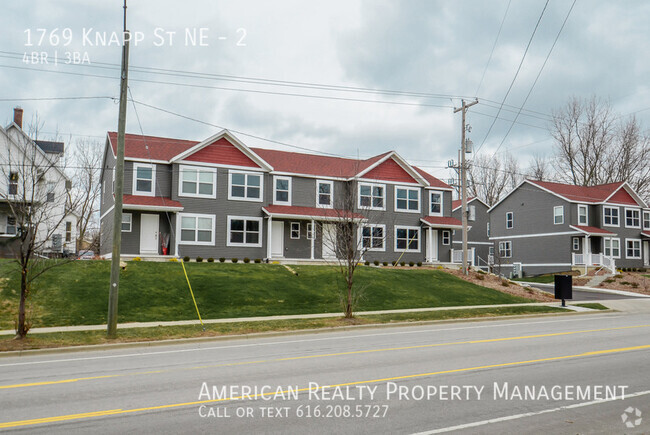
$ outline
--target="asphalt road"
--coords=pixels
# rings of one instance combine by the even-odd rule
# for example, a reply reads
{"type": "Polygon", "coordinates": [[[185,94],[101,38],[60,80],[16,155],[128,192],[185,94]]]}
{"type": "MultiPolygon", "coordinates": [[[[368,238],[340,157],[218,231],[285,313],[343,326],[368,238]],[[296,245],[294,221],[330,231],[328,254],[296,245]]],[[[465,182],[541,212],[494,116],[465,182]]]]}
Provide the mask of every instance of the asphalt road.
{"type": "Polygon", "coordinates": [[[650,314],[598,313],[370,329],[186,344],[0,358],[0,430],[29,433],[317,433],[383,433],[400,434],[456,431],[463,433],[650,433],[650,314]],[[630,407],[629,429],[620,416],[630,407]]]}
{"type": "MultiPolygon", "coordinates": [[[[573,289],[572,294],[573,298],[570,300],[581,301],[613,300],[628,299],[634,299],[639,296],[630,296],[612,293],[592,291],[586,291],[575,289],[573,289]]],[[[548,293],[554,294],[554,284],[527,283],[532,287],[548,293]]]]}

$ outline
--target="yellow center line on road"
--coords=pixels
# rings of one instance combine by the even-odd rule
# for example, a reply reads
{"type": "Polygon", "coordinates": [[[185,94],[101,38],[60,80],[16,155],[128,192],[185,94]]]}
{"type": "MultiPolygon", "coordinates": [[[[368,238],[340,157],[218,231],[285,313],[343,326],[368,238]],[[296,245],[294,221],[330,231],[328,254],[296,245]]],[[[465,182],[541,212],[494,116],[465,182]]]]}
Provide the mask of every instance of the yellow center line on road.
{"type": "Polygon", "coordinates": [[[362,354],[420,349],[458,345],[490,343],[519,340],[553,337],[589,333],[621,330],[650,327],[650,324],[630,326],[561,332],[544,334],[474,340],[460,341],[444,343],[438,343],[399,347],[360,350],[335,353],[308,355],[262,360],[247,361],[190,367],[168,370],[161,370],[89,377],[68,379],[55,381],[48,381],[8,385],[0,386],[0,390],[5,389],[21,388],[71,383],[81,381],[94,380],[106,378],[112,378],[153,374],[168,373],[176,371],[197,370],[204,369],[278,362],[283,362],[295,360],[321,358],[362,354]]]}
{"type": "MultiPolygon", "coordinates": [[[[187,402],[130,409],[118,409],[66,415],[0,423],[0,429],[57,422],[83,419],[106,416],[127,414],[158,410],[179,408],[221,402],[226,402],[245,399],[255,399],[259,397],[310,391],[310,386],[298,389],[282,391],[281,393],[274,391],[244,396],[239,396],[217,399],[187,402]]],[[[516,366],[528,364],[554,361],[599,355],[613,354],[623,352],[650,349],[650,344],[637,346],[593,351],[570,355],[559,356],[512,362],[438,371],[368,380],[342,383],[325,386],[319,386],[320,389],[341,387],[354,385],[369,384],[418,378],[437,375],[516,366]]]]}

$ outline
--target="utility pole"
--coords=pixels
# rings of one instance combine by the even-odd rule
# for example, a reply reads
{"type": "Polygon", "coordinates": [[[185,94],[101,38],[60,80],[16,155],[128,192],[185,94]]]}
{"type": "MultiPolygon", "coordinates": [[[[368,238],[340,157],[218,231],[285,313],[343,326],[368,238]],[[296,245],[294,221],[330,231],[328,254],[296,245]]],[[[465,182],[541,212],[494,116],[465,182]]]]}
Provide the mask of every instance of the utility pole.
{"type": "Polygon", "coordinates": [[[463,98],[461,108],[454,108],[454,114],[462,110],[462,123],[461,146],[460,166],[461,184],[462,216],[462,241],[463,259],[462,264],[463,274],[468,275],[468,221],[467,198],[467,174],[466,155],[467,151],[465,133],[466,135],[466,112],[468,108],[478,103],[478,99],[468,105],[463,98]]]}
{"type": "Polygon", "coordinates": [[[123,195],[124,172],[125,134],[128,81],[128,62],[130,34],[126,28],[126,0],[124,0],[124,17],[123,42],[120,88],[117,151],[117,157],[115,169],[114,206],[113,237],[108,311],[107,338],[115,338],[117,334],[117,322],[120,262],[123,195]]]}

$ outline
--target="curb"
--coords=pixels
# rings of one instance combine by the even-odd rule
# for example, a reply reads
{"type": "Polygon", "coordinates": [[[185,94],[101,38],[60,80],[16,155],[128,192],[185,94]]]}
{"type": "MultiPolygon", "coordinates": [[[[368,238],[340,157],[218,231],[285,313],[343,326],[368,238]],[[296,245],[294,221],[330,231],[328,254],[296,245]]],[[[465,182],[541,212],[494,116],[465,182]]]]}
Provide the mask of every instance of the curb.
{"type": "MultiPolygon", "coordinates": [[[[650,295],[639,293],[620,290],[609,289],[603,288],[598,288],[583,286],[573,286],[573,290],[574,289],[587,292],[596,293],[600,293],[618,295],[626,296],[630,297],[634,297],[642,299],[650,298],[650,295]]],[[[542,287],[548,287],[553,288],[554,284],[527,282],[520,281],[519,284],[526,284],[531,287],[539,286],[542,287]]]]}
{"type": "Polygon", "coordinates": [[[0,351],[0,358],[21,357],[36,355],[60,353],[71,353],[87,351],[103,351],[125,349],[137,347],[152,347],[168,345],[176,345],[246,339],[289,336],[288,335],[314,334],[354,330],[374,329],[456,323],[471,322],[482,322],[497,321],[507,319],[514,319],[576,315],[587,315],[599,313],[611,313],[617,311],[612,309],[605,310],[573,311],[567,309],[567,312],[514,315],[507,315],[487,317],[474,317],[458,319],[433,320],[406,322],[383,323],[360,325],[339,326],[310,329],[300,329],[288,331],[275,331],[244,334],[225,335],[208,337],[199,337],[118,343],[48,348],[8,351],[0,351]]]}

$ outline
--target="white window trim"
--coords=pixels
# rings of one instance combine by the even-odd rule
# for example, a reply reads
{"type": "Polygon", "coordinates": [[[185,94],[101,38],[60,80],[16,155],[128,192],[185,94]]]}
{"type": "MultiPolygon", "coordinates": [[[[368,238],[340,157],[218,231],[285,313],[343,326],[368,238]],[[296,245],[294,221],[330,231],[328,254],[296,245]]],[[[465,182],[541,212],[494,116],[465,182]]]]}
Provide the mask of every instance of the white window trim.
{"type": "Polygon", "coordinates": [[[641,239],[637,239],[627,238],[625,240],[625,258],[628,259],[641,259],[642,257],[642,248],[643,248],[641,239]],[[627,251],[628,247],[627,246],[628,242],[638,242],[639,246],[639,256],[629,256],[627,255],[627,251]]]}
{"type": "Polygon", "coordinates": [[[650,230],[650,211],[643,211],[642,214],[642,226],[644,230],[650,230]],[[646,227],[645,222],[647,221],[648,223],[648,225],[646,227]],[[647,219],[646,218],[647,215],[647,219]]]}
{"type": "MultiPolygon", "coordinates": [[[[417,253],[421,252],[421,244],[422,234],[421,227],[417,226],[410,226],[396,225],[394,228],[394,252],[417,252],[417,253]],[[407,229],[407,237],[408,235],[408,230],[418,230],[418,239],[417,237],[418,245],[418,249],[408,249],[410,248],[402,249],[397,248],[397,233],[398,229],[407,229]]],[[[408,247],[408,243],[409,239],[407,242],[408,247]]]]}
{"type": "Polygon", "coordinates": [[[564,206],[554,206],[553,209],[553,220],[554,225],[563,225],[564,223],[564,206]],[[561,209],[561,213],[560,218],[561,216],[561,222],[557,222],[555,221],[556,215],[556,210],[559,210],[557,209],[561,209]]]}
{"type": "Polygon", "coordinates": [[[450,231],[448,230],[443,230],[441,233],[441,244],[445,246],[447,246],[451,244],[451,237],[452,235],[450,231]],[[447,239],[447,243],[445,243],[445,238],[447,239]],[[445,234],[447,234],[447,237],[445,237],[445,234]]]}
{"type": "Polygon", "coordinates": [[[314,238],[313,225],[310,221],[307,225],[306,235],[308,240],[313,240],[314,238]]]}
{"type": "Polygon", "coordinates": [[[315,200],[317,208],[333,208],[334,198],[334,182],[331,180],[326,180],[316,179],[316,196],[315,200]],[[330,185],[330,205],[320,204],[319,201],[319,184],[326,184],[330,185]]]}
{"type": "Polygon", "coordinates": [[[468,205],[468,208],[467,219],[472,222],[476,221],[476,206],[474,205],[468,205]]]}
{"type": "MultiPolygon", "coordinates": [[[[260,172],[248,171],[233,170],[229,170],[228,183],[228,200],[242,201],[251,202],[263,202],[264,194],[264,174],[260,172]],[[232,178],[233,174],[255,175],[260,177],[260,194],[259,198],[255,198],[241,197],[232,196],[232,178]]],[[[245,184],[244,188],[246,193],[247,187],[248,189],[248,184],[245,184]]]]}
{"type": "MultiPolygon", "coordinates": [[[[386,241],[387,237],[386,230],[386,226],[383,224],[367,224],[359,226],[358,234],[358,245],[362,251],[369,252],[386,252],[386,241]],[[382,240],[382,248],[363,248],[363,228],[367,228],[366,227],[371,229],[371,233],[372,235],[372,228],[378,228],[376,227],[382,228],[383,237],[382,240]]],[[[373,238],[371,234],[371,245],[373,238]]]]}
{"type": "Polygon", "coordinates": [[[616,227],[620,227],[621,214],[620,213],[620,208],[615,206],[603,206],[603,217],[602,224],[603,226],[616,227]],[[616,209],[617,211],[618,220],[618,224],[614,225],[615,224],[607,224],[605,221],[605,211],[608,209],[616,209]]]}
{"type": "Polygon", "coordinates": [[[588,226],[589,220],[589,213],[588,206],[583,204],[578,204],[577,208],[578,212],[578,225],[581,225],[588,226]],[[580,220],[580,212],[581,208],[585,210],[585,220],[586,220],[583,224],[580,220]]]}
{"type": "Polygon", "coordinates": [[[132,228],[133,222],[132,217],[132,213],[122,213],[122,224],[120,225],[125,225],[123,224],[128,223],[129,227],[129,229],[127,230],[122,229],[121,232],[125,233],[129,233],[132,232],[132,228]],[[128,217],[128,222],[125,222],[125,218],[128,217]]]}
{"type": "MultiPolygon", "coordinates": [[[[258,217],[240,216],[227,216],[227,232],[226,236],[227,246],[232,247],[261,247],[263,238],[263,219],[258,217]],[[232,220],[257,221],[259,222],[259,234],[258,243],[254,244],[246,243],[247,242],[239,243],[230,242],[231,224],[232,220]]],[[[244,241],[245,239],[245,232],[244,234],[244,241]]]]}
{"type": "Polygon", "coordinates": [[[357,187],[358,205],[358,209],[369,210],[373,210],[386,211],[386,206],[387,198],[386,185],[379,183],[359,182],[357,187]],[[369,186],[371,189],[371,205],[367,206],[361,206],[361,195],[360,191],[362,186],[369,186]],[[383,207],[376,207],[372,205],[373,200],[372,191],[374,187],[381,187],[383,194],[382,198],[383,200],[383,207]]]}
{"type": "Polygon", "coordinates": [[[486,235],[489,239],[490,235],[490,222],[487,222],[486,225],[486,235]]]}
{"type": "MultiPolygon", "coordinates": [[[[155,196],[156,188],[156,164],[151,164],[139,163],[133,162],[133,180],[132,189],[133,195],[150,196],[155,196]],[[151,192],[137,190],[137,168],[152,168],[152,176],[151,185],[152,187],[151,192]]],[[[115,171],[112,172],[115,173],[115,171]]]]}
{"type": "Polygon", "coordinates": [[[14,226],[14,231],[10,233],[9,233],[7,229],[10,225],[9,226],[9,219],[14,218],[14,216],[9,214],[8,214],[4,216],[4,221],[5,227],[4,225],[2,236],[11,237],[16,236],[18,233],[18,222],[14,219],[14,224],[10,226],[14,226]]]}
{"type": "Polygon", "coordinates": [[[273,176],[273,204],[278,205],[284,205],[291,206],[292,200],[292,178],[285,176],[273,176]],[[284,180],[288,181],[288,201],[281,201],[277,200],[277,180],[284,180]]]}
{"type": "MultiPolygon", "coordinates": [[[[500,241],[499,244],[498,249],[499,247],[498,251],[500,258],[512,258],[513,249],[512,248],[512,242],[510,241],[500,241]],[[509,251],[510,251],[510,255],[505,255],[501,256],[502,249],[501,248],[502,244],[505,247],[505,245],[508,244],[510,248],[509,251]]],[[[503,251],[507,251],[506,250],[504,247],[503,251]]]]}
{"type": "Polygon", "coordinates": [[[418,213],[419,215],[421,208],[421,189],[416,187],[416,188],[412,187],[402,186],[395,185],[394,188],[394,212],[418,213]],[[417,191],[417,196],[418,208],[415,210],[406,209],[402,209],[398,208],[398,202],[397,193],[398,189],[407,190],[407,208],[409,203],[408,194],[409,191],[417,191]]]}
{"type": "Polygon", "coordinates": [[[431,190],[430,192],[429,190],[428,201],[428,215],[431,216],[443,216],[444,212],[444,193],[443,191],[431,190]],[[439,194],[440,196],[440,211],[439,213],[435,213],[431,212],[431,198],[433,194],[439,194]]]}
{"type": "MultiPolygon", "coordinates": [[[[179,245],[193,245],[210,246],[214,246],[215,242],[215,227],[216,219],[215,215],[207,214],[183,213],[177,213],[177,236],[179,245]],[[182,217],[209,218],[210,218],[212,222],[211,235],[211,239],[209,242],[193,241],[182,241],[181,238],[182,221],[182,217]]],[[[198,225],[198,219],[197,222],[198,225]]]]}
{"type": "Polygon", "coordinates": [[[609,240],[610,240],[610,257],[616,259],[620,259],[621,257],[621,252],[622,250],[621,245],[620,238],[606,238],[603,242],[603,255],[606,255],[606,250],[605,245],[608,239],[609,240]],[[611,255],[612,253],[613,255],[613,241],[617,241],[618,245],[619,255],[615,256],[611,255]]]}
{"type": "Polygon", "coordinates": [[[580,238],[578,237],[572,237],[572,250],[575,251],[580,251],[580,238]]]}
{"type": "Polygon", "coordinates": [[[179,166],[178,185],[178,196],[181,197],[211,198],[213,199],[216,198],[217,186],[217,172],[216,168],[210,168],[201,166],[181,165],[179,166]],[[185,193],[182,191],[183,179],[183,171],[187,169],[194,170],[198,172],[208,172],[212,173],[212,177],[213,193],[210,195],[200,194],[198,193],[199,187],[199,177],[197,173],[197,193],[185,193]]]}
{"type": "Polygon", "coordinates": [[[291,222],[290,225],[290,239],[296,240],[300,239],[300,222],[291,222]],[[298,237],[294,237],[293,233],[294,231],[293,226],[296,225],[298,226],[297,232],[298,230],[298,237]]]}
{"type": "Polygon", "coordinates": [[[625,220],[624,224],[625,228],[630,228],[641,229],[642,225],[642,214],[640,209],[636,208],[629,208],[627,207],[623,210],[625,210],[625,214],[624,218],[625,220]],[[638,218],[639,222],[639,226],[629,225],[627,223],[627,214],[628,210],[633,212],[635,211],[639,214],[638,218]]]}
{"type": "Polygon", "coordinates": [[[508,229],[513,229],[514,227],[514,212],[510,211],[511,212],[506,212],[505,217],[505,228],[508,229]],[[511,226],[508,226],[508,215],[511,215],[512,219],[511,220],[511,226]]]}

